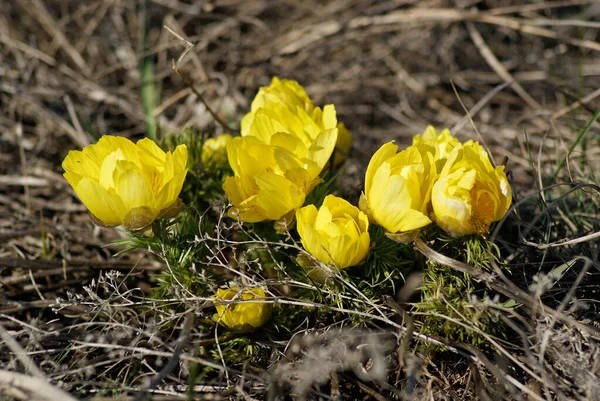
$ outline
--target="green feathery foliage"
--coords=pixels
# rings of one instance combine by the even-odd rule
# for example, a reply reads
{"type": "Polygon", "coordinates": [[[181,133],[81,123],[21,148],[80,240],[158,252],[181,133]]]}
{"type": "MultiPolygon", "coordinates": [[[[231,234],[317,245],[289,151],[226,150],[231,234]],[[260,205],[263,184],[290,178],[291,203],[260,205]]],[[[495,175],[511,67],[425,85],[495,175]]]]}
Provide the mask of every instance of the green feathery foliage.
{"type": "MultiPolygon", "coordinates": [[[[421,300],[415,304],[413,312],[420,317],[420,331],[425,334],[442,337],[448,340],[469,343],[483,348],[487,343],[484,333],[490,335],[502,335],[504,327],[490,308],[482,300],[486,298],[489,292],[485,284],[476,282],[469,274],[459,272],[432,260],[424,260],[423,284],[421,290],[421,300]]],[[[456,238],[451,237],[434,227],[425,234],[430,238],[435,238],[435,250],[455,260],[466,263],[475,268],[492,272],[492,260],[499,262],[499,252],[497,246],[478,235],[456,238]]],[[[511,300],[505,300],[500,306],[513,307],[517,305],[511,300]]]]}

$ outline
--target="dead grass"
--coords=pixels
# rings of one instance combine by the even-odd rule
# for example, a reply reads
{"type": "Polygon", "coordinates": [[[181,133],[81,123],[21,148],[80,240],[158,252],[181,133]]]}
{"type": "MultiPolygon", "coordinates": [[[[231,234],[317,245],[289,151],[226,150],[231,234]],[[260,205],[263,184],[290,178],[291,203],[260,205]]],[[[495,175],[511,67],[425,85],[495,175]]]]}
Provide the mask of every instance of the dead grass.
{"type": "MultiPolygon", "coordinates": [[[[471,0],[279,2],[228,0],[200,1],[162,0],[18,0],[0,2],[0,329],[2,334],[0,392],[7,399],[62,399],[59,387],[80,399],[141,399],[144,390],[155,399],[354,399],[566,399],[591,400],[600,399],[598,353],[598,187],[598,122],[592,118],[600,106],[600,8],[595,0],[571,0],[546,2],[471,0]],[[428,124],[449,128],[461,139],[481,139],[500,163],[506,156],[517,194],[514,210],[493,236],[512,269],[509,279],[496,271],[492,278],[504,297],[521,296],[522,310],[506,310],[494,300],[472,300],[473,304],[484,303],[513,330],[504,338],[487,338],[487,350],[408,332],[403,312],[386,305],[373,321],[381,331],[337,334],[305,327],[278,345],[253,337],[270,370],[246,364],[225,368],[217,355],[203,354],[203,345],[217,343],[216,333],[206,333],[190,323],[204,313],[206,299],[190,297],[190,311],[169,311],[156,315],[149,310],[169,305],[143,298],[156,283],[152,273],[166,268],[148,253],[133,252],[114,259],[115,248],[104,246],[121,236],[116,230],[93,227],[86,212],[61,175],[60,163],[69,150],[87,145],[104,133],[140,138],[153,120],[163,133],[189,127],[200,132],[223,132],[195,93],[173,71],[173,63],[186,47],[165,26],[196,44],[179,67],[198,93],[230,125],[236,125],[258,87],[275,75],[299,80],[318,104],[335,103],[339,117],[354,134],[355,144],[344,182],[346,192],[359,194],[363,171],[372,153],[384,142],[393,139],[404,145],[428,124]],[[141,91],[146,84],[160,95],[152,116],[145,113],[141,91]],[[442,345],[449,351],[423,355],[416,348],[422,342],[442,345]],[[317,378],[301,373],[321,358],[327,360],[317,378]],[[354,352],[338,364],[332,357],[346,347],[354,352]],[[144,81],[143,63],[152,63],[151,82],[144,81]],[[55,390],[41,392],[41,382],[55,390]],[[577,137],[591,121],[585,136],[577,137]],[[315,331],[322,336],[300,336],[315,331]],[[206,374],[208,367],[221,374],[206,374]],[[356,344],[369,344],[358,352],[356,344]]],[[[478,330],[468,319],[459,323],[478,330]]],[[[321,305],[298,305],[318,309],[321,305]]]]}

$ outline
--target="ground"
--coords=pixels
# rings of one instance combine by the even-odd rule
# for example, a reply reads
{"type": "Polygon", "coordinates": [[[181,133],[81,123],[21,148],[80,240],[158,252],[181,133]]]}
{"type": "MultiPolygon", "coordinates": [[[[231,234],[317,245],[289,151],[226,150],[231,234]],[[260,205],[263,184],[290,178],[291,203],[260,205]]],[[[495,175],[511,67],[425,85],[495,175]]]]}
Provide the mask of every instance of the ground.
{"type": "MultiPolygon", "coordinates": [[[[5,399],[60,399],[52,390],[64,389],[77,399],[140,399],[143,395],[157,399],[303,399],[389,399],[401,397],[416,399],[600,399],[598,357],[598,154],[598,113],[600,106],[600,5],[594,0],[533,2],[513,0],[333,1],[194,0],[18,0],[0,2],[0,323],[1,351],[0,392],[5,399]],[[235,132],[257,90],[276,76],[297,80],[318,105],[334,103],[339,117],[353,134],[354,143],[342,176],[343,191],[356,203],[363,186],[363,174],[371,156],[383,143],[393,140],[404,147],[428,125],[449,129],[462,141],[473,139],[483,143],[499,166],[504,159],[515,194],[512,215],[488,238],[500,248],[500,261],[510,267],[505,276],[477,282],[490,289],[489,298],[513,299],[528,310],[527,314],[496,303],[491,307],[512,331],[504,336],[486,335],[475,345],[428,332],[424,318],[411,340],[399,343],[397,361],[388,362],[396,378],[375,380],[360,374],[361,355],[323,371],[324,377],[294,381],[301,363],[319,365],[337,351],[336,342],[370,342],[375,335],[383,349],[398,340],[387,332],[394,323],[405,330],[413,318],[387,316],[350,340],[320,336],[316,326],[300,330],[314,336],[280,338],[281,352],[260,366],[238,364],[224,376],[219,355],[203,347],[211,342],[184,326],[192,317],[184,313],[175,321],[155,316],[142,300],[158,285],[157,277],[168,268],[156,253],[141,248],[116,256],[124,247],[113,242],[129,237],[125,231],[95,226],[62,174],[61,162],[71,149],[80,149],[107,133],[137,140],[154,132],[159,138],[188,128],[199,136],[235,132]],[[327,342],[326,355],[306,353],[296,366],[287,347],[310,348],[327,342]],[[17,382],[21,372],[36,381],[32,384],[17,382]],[[431,344],[439,340],[447,346],[431,351],[431,344]],[[208,105],[228,127],[215,120],[208,105]],[[164,374],[161,368],[180,364],[164,374]],[[270,382],[266,373],[280,375],[270,382]]],[[[267,341],[255,332],[250,341],[259,350],[267,341]]],[[[436,262],[436,253],[424,254],[436,262]]]]}

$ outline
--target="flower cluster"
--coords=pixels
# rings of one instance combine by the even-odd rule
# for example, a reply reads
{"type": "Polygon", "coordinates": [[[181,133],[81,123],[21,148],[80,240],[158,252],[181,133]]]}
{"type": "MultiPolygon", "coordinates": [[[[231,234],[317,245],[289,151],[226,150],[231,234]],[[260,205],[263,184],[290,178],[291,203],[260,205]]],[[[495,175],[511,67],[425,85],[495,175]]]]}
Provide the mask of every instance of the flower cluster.
{"type": "Polygon", "coordinates": [[[360,207],[368,215],[371,222],[384,227],[391,236],[400,240],[410,240],[415,232],[434,222],[451,236],[460,236],[474,234],[484,235],[488,232],[490,224],[501,219],[510,207],[512,195],[503,166],[493,167],[486,152],[479,143],[471,141],[462,144],[446,130],[439,133],[432,127],[428,127],[424,133],[413,138],[413,144],[397,154],[398,148],[390,142],[382,146],[373,156],[367,169],[365,180],[365,191],[361,197],[360,207]]]}
{"type": "MultiPolygon", "coordinates": [[[[336,146],[339,131],[346,129],[338,126],[334,105],[327,105],[322,109],[315,106],[298,82],[274,78],[270,86],[261,88],[252,103],[251,111],[243,117],[241,124],[241,137],[235,138],[227,146],[228,160],[235,175],[226,179],[223,188],[233,206],[228,214],[246,222],[275,221],[290,221],[295,211],[302,206],[307,195],[320,180],[319,176],[328,162],[336,146]]],[[[347,147],[348,139],[344,136],[342,146],[347,147]]]]}
{"type": "MultiPolygon", "coordinates": [[[[269,86],[260,88],[248,112],[241,121],[240,136],[223,135],[204,141],[198,163],[207,171],[219,169],[228,163],[233,174],[219,182],[231,205],[227,214],[243,223],[273,221],[290,230],[296,221],[297,236],[306,252],[297,259],[300,265],[311,268],[308,273],[327,266],[328,273],[362,264],[371,250],[370,225],[381,226],[390,238],[405,243],[412,241],[426,227],[435,224],[452,236],[487,235],[491,224],[505,216],[511,202],[511,190],[503,166],[494,167],[483,147],[475,141],[460,143],[447,129],[440,132],[431,127],[413,138],[412,145],[401,150],[392,142],[384,144],[372,157],[366,170],[364,188],[357,207],[339,196],[321,194],[322,203],[310,204],[307,198],[315,186],[322,181],[326,171],[335,170],[344,162],[352,144],[352,136],[343,124],[337,121],[334,105],[315,106],[298,82],[274,78],[269,86]]],[[[174,217],[181,208],[180,194],[187,172],[187,149],[184,144],[166,152],[149,138],[134,143],[125,138],[104,136],[95,144],[78,151],[71,151],[63,162],[64,176],[89,210],[94,222],[104,226],[123,226],[132,231],[144,233],[156,219],[174,217]]],[[[219,289],[214,298],[216,312],[212,319],[232,331],[249,332],[261,326],[269,319],[271,308],[264,290],[256,286],[240,289],[232,284],[228,289],[219,289]]]]}

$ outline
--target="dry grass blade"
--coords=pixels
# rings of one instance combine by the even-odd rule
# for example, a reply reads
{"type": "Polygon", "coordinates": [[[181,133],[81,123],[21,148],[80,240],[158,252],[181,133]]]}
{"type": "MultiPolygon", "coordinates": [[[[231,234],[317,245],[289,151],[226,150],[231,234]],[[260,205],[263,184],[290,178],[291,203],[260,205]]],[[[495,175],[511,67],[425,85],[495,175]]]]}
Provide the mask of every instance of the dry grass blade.
{"type": "Polygon", "coordinates": [[[594,4],[597,0],[560,0],[556,1],[547,1],[543,3],[535,4],[520,4],[494,8],[488,12],[492,15],[496,15],[515,13],[525,13],[535,11],[546,10],[556,8],[575,6],[581,5],[594,4]]]}
{"type": "Polygon", "coordinates": [[[192,326],[194,322],[194,317],[192,313],[188,313],[185,318],[180,336],[177,340],[177,344],[171,357],[168,362],[155,377],[153,377],[149,384],[143,389],[142,389],[134,399],[134,401],[142,401],[149,390],[153,390],[175,369],[179,362],[179,359],[184,347],[188,346],[188,343],[192,326]]]}
{"type": "Polygon", "coordinates": [[[489,273],[477,269],[465,263],[448,257],[434,250],[425,243],[422,239],[417,237],[414,241],[414,245],[417,250],[425,256],[437,262],[450,267],[460,272],[469,274],[476,279],[488,283],[492,283],[496,277],[489,273]]]}
{"type": "Polygon", "coordinates": [[[472,22],[467,21],[466,24],[470,35],[474,43],[482,56],[494,71],[507,83],[512,83],[511,88],[525,101],[534,109],[537,110],[541,109],[541,105],[531,97],[519,83],[515,81],[509,72],[505,69],[484,40],[480,33],[472,22]]]}
{"type": "Polygon", "coordinates": [[[4,370],[0,370],[0,386],[5,386],[18,389],[29,395],[31,400],[58,401],[77,401],[76,399],[66,392],[51,385],[48,382],[41,378],[36,378],[14,372],[4,370]]]}
{"type": "Polygon", "coordinates": [[[17,0],[17,1],[25,11],[32,14],[49,35],[53,37],[58,46],[62,47],[65,52],[77,67],[87,76],[91,76],[91,71],[81,55],[70,42],[63,32],[59,28],[57,23],[48,11],[43,2],[39,0],[17,0]]]}
{"type": "Polygon", "coordinates": [[[47,179],[39,177],[31,176],[6,176],[2,175],[0,178],[0,186],[28,186],[45,187],[53,184],[47,179]]]}
{"type": "Polygon", "coordinates": [[[579,47],[595,51],[600,51],[600,43],[588,40],[574,39],[570,37],[562,37],[556,32],[551,30],[528,25],[526,21],[521,21],[511,18],[506,17],[488,16],[484,15],[479,18],[476,18],[475,21],[483,22],[496,25],[507,27],[523,33],[529,34],[561,41],[572,46],[579,47]]]}
{"type": "Polygon", "coordinates": [[[552,119],[555,120],[564,116],[580,107],[585,105],[600,97],[600,89],[598,89],[583,97],[572,104],[552,114],[552,119]]]}
{"type": "Polygon", "coordinates": [[[19,360],[24,367],[32,374],[38,378],[44,379],[44,374],[27,355],[25,351],[4,328],[1,324],[0,326],[0,337],[3,341],[13,353],[19,360]]]}
{"type": "Polygon", "coordinates": [[[13,47],[19,50],[24,52],[24,53],[42,61],[51,66],[55,66],[57,64],[57,60],[23,42],[14,39],[8,36],[4,33],[0,33],[0,41],[8,46],[13,47]]]}
{"type": "Polygon", "coordinates": [[[447,8],[448,9],[440,8],[433,9],[421,8],[413,8],[415,9],[404,10],[392,12],[385,15],[381,15],[370,17],[357,17],[348,23],[349,28],[359,28],[372,25],[392,25],[406,23],[443,22],[455,22],[464,20],[469,15],[473,15],[477,14],[460,10],[447,8]]]}

